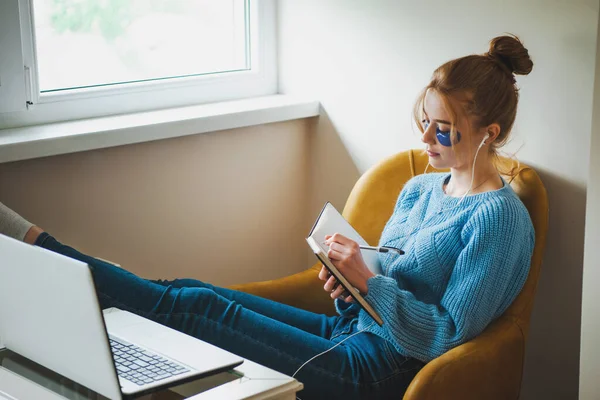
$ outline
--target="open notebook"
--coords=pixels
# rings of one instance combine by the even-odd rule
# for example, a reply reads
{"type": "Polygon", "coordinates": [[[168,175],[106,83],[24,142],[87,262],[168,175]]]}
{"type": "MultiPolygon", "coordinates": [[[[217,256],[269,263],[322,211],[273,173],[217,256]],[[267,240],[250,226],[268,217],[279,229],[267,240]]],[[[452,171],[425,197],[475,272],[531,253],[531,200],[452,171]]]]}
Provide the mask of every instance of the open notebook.
{"type": "MultiPolygon", "coordinates": [[[[351,285],[336,268],[327,255],[328,250],[328,246],[324,243],[326,235],[332,235],[335,233],[339,233],[355,241],[360,245],[369,245],[344,218],[335,208],[331,203],[327,202],[321,211],[306,240],[312,250],[320,261],[363,309],[380,325],[384,323],[377,313],[368,303],[356,288],[351,285]]],[[[368,268],[375,274],[381,274],[382,272],[377,251],[361,250],[363,258],[368,268]]]]}

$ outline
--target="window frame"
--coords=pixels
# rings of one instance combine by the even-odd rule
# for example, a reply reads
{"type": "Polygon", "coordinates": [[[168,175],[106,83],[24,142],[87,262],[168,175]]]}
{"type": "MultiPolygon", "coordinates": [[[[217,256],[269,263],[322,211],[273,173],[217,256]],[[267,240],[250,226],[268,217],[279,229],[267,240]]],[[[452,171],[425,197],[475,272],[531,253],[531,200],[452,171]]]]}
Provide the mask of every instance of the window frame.
{"type": "MultiPolygon", "coordinates": [[[[0,129],[11,128],[49,123],[147,111],[276,94],[277,90],[276,29],[276,0],[246,0],[246,4],[249,8],[250,40],[249,56],[251,69],[245,70],[157,80],[88,88],[80,90],[67,90],[41,94],[38,86],[32,0],[1,0],[3,1],[18,2],[20,19],[20,37],[22,45],[24,91],[27,102],[19,111],[0,112],[0,129]]],[[[22,94],[13,91],[12,95],[22,98],[22,94]]]]}

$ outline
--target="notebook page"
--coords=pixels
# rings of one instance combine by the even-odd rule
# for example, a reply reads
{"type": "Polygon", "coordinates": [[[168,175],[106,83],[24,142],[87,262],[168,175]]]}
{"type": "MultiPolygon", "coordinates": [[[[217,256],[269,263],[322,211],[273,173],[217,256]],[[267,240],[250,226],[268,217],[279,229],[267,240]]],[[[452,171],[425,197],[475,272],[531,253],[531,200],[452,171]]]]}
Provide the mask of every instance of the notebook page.
{"type": "MultiPolygon", "coordinates": [[[[328,250],[328,246],[324,243],[326,235],[332,235],[335,233],[339,233],[355,241],[360,245],[369,245],[331,204],[327,202],[310,236],[311,236],[327,255],[328,250]]],[[[379,260],[378,253],[371,250],[361,250],[363,258],[369,269],[376,274],[382,274],[381,266],[379,260]]]]}

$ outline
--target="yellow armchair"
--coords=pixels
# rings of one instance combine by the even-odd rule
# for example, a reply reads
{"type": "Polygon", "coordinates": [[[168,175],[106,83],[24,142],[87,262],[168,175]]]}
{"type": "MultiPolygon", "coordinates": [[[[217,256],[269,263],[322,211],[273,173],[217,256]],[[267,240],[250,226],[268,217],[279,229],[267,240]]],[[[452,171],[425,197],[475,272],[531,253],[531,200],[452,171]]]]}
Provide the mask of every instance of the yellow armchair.
{"type": "MultiPolygon", "coordinates": [[[[404,400],[445,399],[518,399],[520,390],[526,341],[529,329],[529,322],[536,288],[540,271],[548,223],[548,201],[544,186],[536,172],[526,165],[517,165],[510,159],[500,158],[500,164],[504,179],[509,183],[527,207],[535,229],[536,241],[528,278],[520,294],[503,315],[487,327],[479,336],[431,361],[416,375],[404,396],[404,400]]],[[[412,177],[423,172],[427,164],[427,157],[419,150],[410,150],[395,155],[374,166],[361,177],[354,187],[343,210],[343,215],[370,244],[377,244],[384,226],[391,215],[397,198],[404,184],[412,177]]],[[[332,315],[335,311],[332,300],[322,289],[323,283],[316,277],[321,266],[317,263],[307,270],[281,279],[232,286],[232,288],[319,313],[332,315]]]]}

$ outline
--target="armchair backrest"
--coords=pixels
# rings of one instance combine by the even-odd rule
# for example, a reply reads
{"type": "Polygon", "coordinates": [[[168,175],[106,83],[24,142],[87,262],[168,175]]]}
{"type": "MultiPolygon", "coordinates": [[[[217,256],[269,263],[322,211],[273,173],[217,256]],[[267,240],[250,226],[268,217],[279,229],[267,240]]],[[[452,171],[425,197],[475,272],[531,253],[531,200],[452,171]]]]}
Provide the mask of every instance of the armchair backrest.
{"type": "MultiPolygon", "coordinates": [[[[390,217],[399,194],[405,183],[413,177],[424,172],[427,165],[427,155],[420,150],[410,150],[396,154],[379,163],[363,174],[352,190],[343,211],[344,216],[369,244],[374,245],[378,242],[384,226],[390,217]]],[[[527,337],[534,296],[539,276],[548,223],[548,202],[545,188],[536,172],[531,168],[522,164],[518,165],[513,160],[499,157],[499,170],[508,172],[502,174],[505,181],[509,183],[529,211],[535,231],[535,246],[528,278],[521,292],[503,316],[511,316],[520,327],[525,338],[527,337]]],[[[435,171],[430,168],[428,172],[435,171]]]]}

